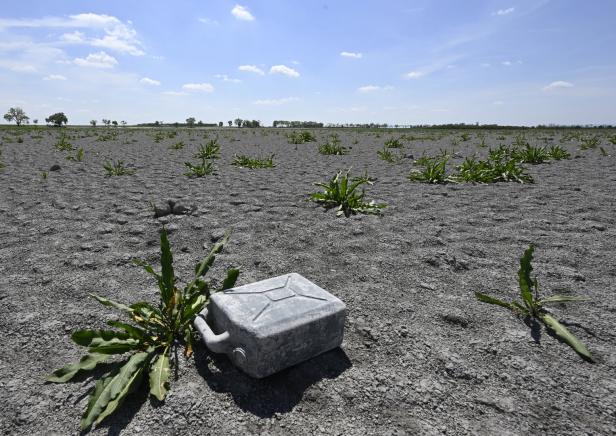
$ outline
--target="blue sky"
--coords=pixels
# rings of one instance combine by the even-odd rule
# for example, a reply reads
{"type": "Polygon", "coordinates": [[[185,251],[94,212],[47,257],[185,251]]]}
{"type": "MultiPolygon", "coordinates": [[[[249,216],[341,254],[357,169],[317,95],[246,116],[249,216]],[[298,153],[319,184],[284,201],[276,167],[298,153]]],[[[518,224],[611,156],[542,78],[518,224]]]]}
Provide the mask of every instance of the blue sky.
{"type": "Polygon", "coordinates": [[[0,12],[0,111],[20,105],[31,118],[43,119],[53,112],[64,111],[72,124],[105,118],[134,123],[161,120],[172,123],[193,116],[205,122],[226,121],[237,117],[263,120],[267,125],[274,119],[334,122],[386,122],[392,124],[429,124],[454,122],[518,124],[561,123],[616,123],[616,0],[514,0],[302,1],[298,0],[230,1],[50,1],[7,2],[0,12]]]}

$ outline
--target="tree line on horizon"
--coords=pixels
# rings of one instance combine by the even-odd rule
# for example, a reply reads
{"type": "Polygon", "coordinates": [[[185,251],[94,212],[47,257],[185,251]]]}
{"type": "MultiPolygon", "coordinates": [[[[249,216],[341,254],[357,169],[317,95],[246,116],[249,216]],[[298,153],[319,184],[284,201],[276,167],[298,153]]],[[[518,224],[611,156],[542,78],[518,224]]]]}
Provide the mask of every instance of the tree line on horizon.
{"type": "MultiPolygon", "coordinates": [[[[475,124],[459,123],[433,124],[401,125],[397,124],[392,125],[385,123],[331,123],[325,124],[321,122],[309,121],[296,121],[274,120],[272,124],[273,128],[411,128],[434,129],[478,129],[485,130],[508,129],[527,129],[531,128],[542,129],[552,128],[567,129],[616,129],[616,125],[606,124],[597,125],[591,124],[564,125],[560,124],[541,124],[534,126],[526,126],[473,123],[475,124]]],[[[223,127],[224,123],[220,121],[216,123],[205,123],[193,117],[188,117],[183,124],[178,122],[168,123],[161,121],[155,121],[151,123],[139,123],[134,126],[142,127],[223,127]]],[[[15,122],[17,126],[30,123],[30,118],[21,107],[12,107],[4,114],[4,118],[8,123],[15,122]]],[[[260,121],[237,118],[226,122],[230,128],[234,125],[238,128],[255,128],[264,127],[260,121]]],[[[68,119],[64,112],[57,112],[44,119],[47,124],[58,127],[68,124],[68,119]]],[[[120,123],[123,127],[127,126],[127,122],[103,118],[101,123],[107,127],[112,126],[117,127],[120,123]]],[[[97,124],[97,120],[92,120],[88,123],[94,128],[97,124]]],[[[38,126],[39,119],[33,119],[32,123],[38,126]]]]}

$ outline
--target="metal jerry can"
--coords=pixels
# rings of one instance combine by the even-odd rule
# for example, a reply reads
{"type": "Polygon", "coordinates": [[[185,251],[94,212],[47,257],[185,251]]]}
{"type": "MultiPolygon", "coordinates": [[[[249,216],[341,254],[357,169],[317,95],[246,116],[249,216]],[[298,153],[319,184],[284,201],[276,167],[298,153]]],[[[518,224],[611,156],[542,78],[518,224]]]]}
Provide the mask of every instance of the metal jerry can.
{"type": "Polygon", "coordinates": [[[212,295],[208,306],[195,318],[194,325],[199,332],[208,348],[213,352],[227,354],[235,365],[252,377],[262,378],[340,346],[342,342],[346,308],[343,302],[297,273],[291,273],[223,291],[212,295]]]}

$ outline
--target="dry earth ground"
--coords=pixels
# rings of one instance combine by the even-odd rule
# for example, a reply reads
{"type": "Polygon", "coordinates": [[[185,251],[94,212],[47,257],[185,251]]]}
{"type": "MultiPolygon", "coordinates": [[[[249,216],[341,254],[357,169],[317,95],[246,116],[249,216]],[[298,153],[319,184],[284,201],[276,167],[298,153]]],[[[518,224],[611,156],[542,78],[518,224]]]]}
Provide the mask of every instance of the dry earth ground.
{"type": "MultiPolygon", "coordinates": [[[[398,137],[404,132],[338,131],[343,144],[353,148],[347,156],[322,156],[315,150],[331,131],[315,130],[318,143],[288,144],[282,129],[181,130],[177,137],[154,143],[154,130],[120,129],[116,139],[98,142],[95,136],[110,129],[67,129],[72,144],[85,150],[84,162],[71,162],[53,147],[60,130],[43,128],[23,134],[21,143],[7,130],[2,130],[0,192],[0,324],[4,352],[0,358],[0,430],[5,434],[76,434],[91,380],[86,378],[65,385],[44,384],[44,375],[80,357],[83,350],[71,343],[68,335],[77,328],[102,327],[117,315],[88,297],[90,291],[124,302],[156,299],[155,283],[130,260],[136,256],[157,264],[159,231],[165,223],[174,249],[177,276],[184,280],[225,229],[234,228],[229,246],[216,262],[215,278],[231,265],[241,268],[240,285],[295,270],[342,299],[349,307],[343,347],[264,380],[253,380],[234,369],[226,358],[209,354],[201,345],[194,360],[180,361],[179,377],[163,405],[147,399],[144,392],[129,397],[122,411],[107,420],[91,434],[307,434],[376,435],[431,434],[616,434],[616,217],[615,213],[616,149],[601,131],[606,157],[597,149],[581,151],[575,138],[562,143],[577,158],[528,167],[536,184],[428,185],[407,181],[412,157],[395,166],[378,159],[376,152],[390,136],[398,137]],[[517,297],[518,259],[531,241],[537,245],[534,267],[544,294],[563,293],[589,296],[591,301],[554,306],[553,311],[589,347],[597,363],[585,363],[570,348],[543,333],[539,344],[532,340],[528,326],[504,309],[476,302],[474,290],[509,300],[517,297]],[[389,204],[382,217],[357,215],[346,220],[306,200],[315,182],[328,180],[337,170],[351,167],[377,178],[367,197],[389,204]],[[216,175],[193,179],[181,175],[199,145],[218,134],[222,147],[216,175]],[[274,169],[249,170],[229,166],[234,154],[276,155],[274,169]],[[194,212],[155,218],[149,203],[163,204],[170,198],[194,212]],[[114,158],[137,169],[132,176],[105,177],[102,162],[114,158]],[[169,146],[181,140],[187,145],[181,150],[169,150],[169,146]]],[[[407,142],[403,153],[415,156],[452,148],[461,131],[406,131],[423,138],[407,142]]],[[[528,131],[525,136],[534,144],[543,146],[543,136],[557,144],[568,131],[528,131]]],[[[473,131],[470,139],[454,147],[460,157],[483,152],[473,131]]],[[[487,132],[487,144],[511,143],[516,132],[487,132]]]]}

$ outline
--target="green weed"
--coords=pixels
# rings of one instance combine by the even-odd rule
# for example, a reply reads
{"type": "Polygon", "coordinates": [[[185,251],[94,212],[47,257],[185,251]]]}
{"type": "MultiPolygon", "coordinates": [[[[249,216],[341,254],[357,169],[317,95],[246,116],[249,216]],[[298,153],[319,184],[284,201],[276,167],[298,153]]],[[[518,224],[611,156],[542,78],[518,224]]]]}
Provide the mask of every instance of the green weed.
{"type": "Polygon", "coordinates": [[[121,160],[119,160],[112,162],[105,162],[103,166],[105,170],[108,177],[113,176],[130,175],[134,174],[135,170],[133,170],[126,168],[121,160]]]}
{"type": "Polygon", "coordinates": [[[387,140],[386,140],[384,144],[385,149],[386,148],[403,148],[404,146],[403,142],[398,138],[391,138],[387,140]]]}
{"type": "Polygon", "coordinates": [[[271,168],[275,166],[274,161],[274,154],[268,157],[264,158],[257,158],[251,157],[244,155],[238,155],[236,154],[233,161],[232,161],[231,165],[253,169],[264,168],[271,168]]]}
{"type": "Polygon", "coordinates": [[[309,131],[303,131],[299,132],[295,131],[287,134],[288,142],[291,144],[300,144],[308,142],[316,142],[316,137],[309,131]]]}
{"type": "Polygon", "coordinates": [[[63,134],[60,138],[54,145],[55,148],[60,151],[72,151],[73,147],[71,143],[69,142],[68,141],[66,136],[63,134]]]}
{"type": "Polygon", "coordinates": [[[66,159],[72,161],[82,162],[84,157],[84,150],[83,148],[79,148],[76,152],[74,156],[69,154],[69,155],[66,156],[66,159]]]}
{"type": "Polygon", "coordinates": [[[446,165],[449,157],[445,155],[441,156],[431,157],[423,156],[415,161],[414,163],[423,169],[413,169],[408,176],[409,180],[416,182],[421,182],[435,184],[445,183],[447,181],[446,170],[446,165]]]}
{"type": "Polygon", "coordinates": [[[385,147],[381,150],[377,150],[377,154],[380,159],[390,163],[396,163],[400,161],[402,157],[399,153],[395,153],[391,151],[391,150],[385,147]]]}
{"type": "Polygon", "coordinates": [[[557,160],[569,159],[571,155],[565,149],[558,145],[551,145],[549,149],[548,150],[548,154],[550,159],[557,160]]]}
{"type": "Polygon", "coordinates": [[[220,146],[217,139],[213,139],[208,141],[205,145],[201,145],[198,152],[194,157],[201,159],[216,159],[220,157],[220,146]]]}
{"type": "Polygon", "coordinates": [[[192,320],[203,310],[212,293],[233,287],[239,274],[239,269],[229,269],[220,289],[214,289],[209,281],[203,279],[210,269],[217,255],[228,241],[228,234],[212,248],[208,256],[196,265],[194,279],[182,288],[174,273],[172,253],[165,229],[161,233],[161,274],[157,273],[151,266],[142,261],[135,261],[155,278],[159,289],[159,303],[155,305],[145,302],[138,302],[131,305],[122,304],[97,295],[90,294],[101,304],[118,310],[128,316],[130,323],[112,319],[106,323],[114,329],[98,330],[85,329],[75,331],[70,337],[76,344],[88,348],[88,352],[79,362],[68,365],[55,371],[46,380],[55,383],[64,383],[72,379],[75,375],[99,368],[104,364],[106,371],[97,381],[90,395],[87,407],[81,419],[81,430],[85,431],[99,423],[118,409],[128,394],[137,390],[147,377],[150,395],[160,401],[164,400],[169,389],[172,367],[178,368],[178,348],[183,347],[185,357],[191,357],[196,338],[192,320]],[[116,355],[122,355],[121,359],[111,359],[116,355]]]}
{"type": "Polygon", "coordinates": [[[213,163],[205,158],[202,158],[200,165],[194,165],[189,162],[185,162],[185,165],[188,167],[189,171],[183,174],[189,177],[203,177],[207,175],[213,174],[215,170],[213,163]]]}
{"type": "Polygon", "coordinates": [[[178,142],[169,146],[169,149],[174,150],[180,150],[184,148],[185,144],[181,141],[178,142]]]}
{"type": "Polygon", "coordinates": [[[337,207],[337,216],[343,215],[348,218],[351,214],[361,213],[366,214],[380,214],[382,209],[386,207],[386,204],[376,204],[373,200],[368,203],[364,202],[365,191],[363,188],[360,194],[356,190],[361,186],[366,185],[372,185],[370,178],[366,175],[349,180],[350,169],[343,174],[341,170],[327,183],[315,183],[315,185],[324,189],[324,191],[310,194],[309,200],[322,204],[328,209],[337,207]]]}
{"type": "Polygon", "coordinates": [[[539,320],[553,333],[577,352],[582,357],[587,360],[592,361],[592,356],[583,343],[576,338],[569,330],[553,317],[543,306],[548,303],[560,303],[586,300],[586,298],[580,297],[556,295],[551,297],[543,298],[539,298],[539,286],[536,278],[531,279],[530,275],[533,268],[531,264],[533,258],[534,246],[530,245],[520,260],[520,267],[518,273],[519,285],[522,302],[513,301],[511,304],[475,291],[475,296],[479,301],[504,307],[510,310],[516,315],[525,317],[529,324],[535,320],[539,320]]]}
{"type": "Polygon", "coordinates": [[[599,145],[601,141],[599,136],[597,135],[592,135],[594,136],[589,136],[580,138],[580,150],[595,149],[599,145]]]}
{"type": "Polygon", "coordinates": [[[318,148],[319,153],[325,155],[344,155],[349,153],[348,148],[343,146],[338,143],[334,142],[327,142],[327,143],[320,145],[318,148]]]}

